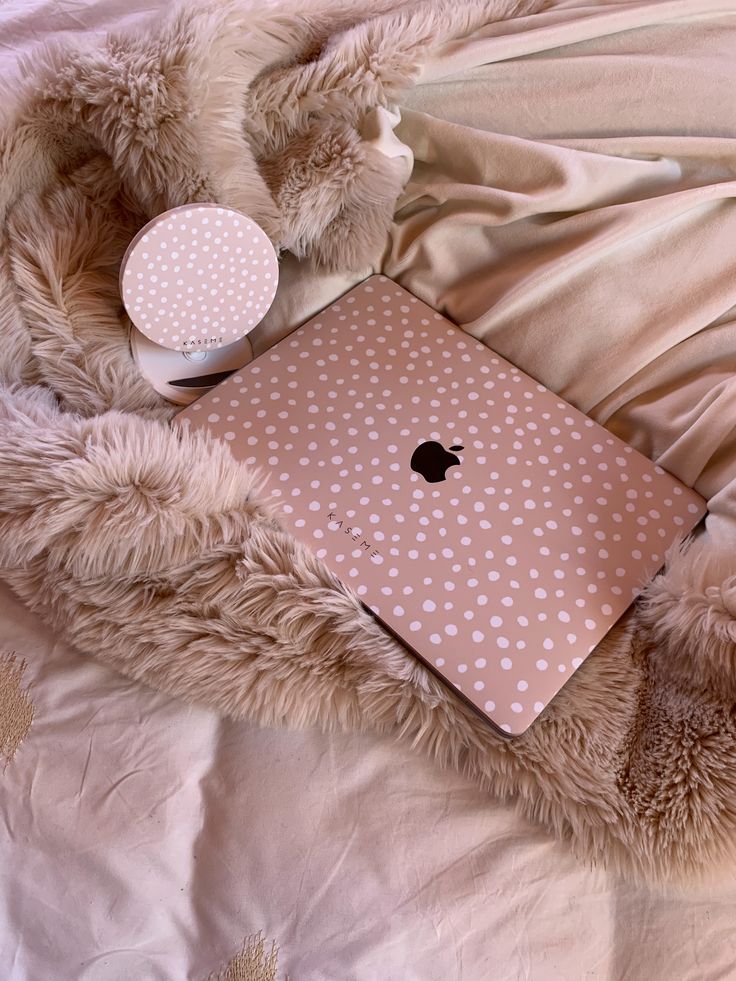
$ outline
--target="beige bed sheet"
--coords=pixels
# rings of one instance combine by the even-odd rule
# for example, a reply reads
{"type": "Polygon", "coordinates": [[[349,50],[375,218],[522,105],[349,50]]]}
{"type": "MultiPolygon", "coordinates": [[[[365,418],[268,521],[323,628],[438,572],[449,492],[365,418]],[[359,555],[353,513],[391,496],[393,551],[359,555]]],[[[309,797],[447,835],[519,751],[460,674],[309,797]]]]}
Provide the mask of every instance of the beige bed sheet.
{"type": "MultiPolygon", "coordinates": [[[[558,981],[712,981],[736,977],[736,888],[729,884],[692,897],[656,897],[579,865],[568,850],[454,773],[444,772],[403,745],[371,736],[261,730],[226,722],[130,683],[66,648],[0,589],[0,646],[26,656],[37,717],[17,756],[0,778],[0,977],[15,981],[203,978],[226,963],[245,935],[261,929],[281,946],[281,967],[295,981],[558,981]]],[[[384,256],[383,270],[712,497],[709,534],[730,535],[734,512],[734,250],[736,3],[667,0],[659,3],[573,3],[484,32],[439,52],[405,102],[397,131],[417,160],[384,256]]],[[[69,31],[106,29],[163,4],[139,1],[7,0],[0,4],[0,71],[35,41],[69,31]]],[[[287,258],[279,301],[255,338],[259,351],[367,273],[326,277],[287,258]]]]}
{"type": "Polygon", "coordinates": [[[267,730],[226,722],[130,683],[60,643],[0,588],[2,642],[24,656],[37,718],[15,759],[0,777],[0,977],[9,981],[202,981],[235,953],[245,935],[261,930],[280,945],[280,966],[292,981],[724,981],[736,976],[736,889],[731,885],[686,898],[660,897],[617,884],[604,871],[583,868],[567,850],[455,773],[441,771],[407,746],[370,736],[267,730]]]}

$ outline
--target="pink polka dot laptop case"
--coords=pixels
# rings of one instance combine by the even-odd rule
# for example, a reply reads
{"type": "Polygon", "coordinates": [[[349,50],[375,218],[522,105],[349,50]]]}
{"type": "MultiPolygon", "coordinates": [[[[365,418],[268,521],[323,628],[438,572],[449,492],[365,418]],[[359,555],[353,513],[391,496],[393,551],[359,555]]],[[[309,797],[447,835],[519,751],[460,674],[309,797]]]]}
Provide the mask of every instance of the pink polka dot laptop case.
{"type": "Polygon", "coordinates": [[[268,471],[270,492],[279,500],[284,524],[320,558],[405,645],[504,734],[521,734],[537,717],[662,565],[666,549],[700,520],[706,511],[703,498],[384,276],[372,276],[179,415],[180,424],[206,427],[228,442],[235,456],[268,471]]]}

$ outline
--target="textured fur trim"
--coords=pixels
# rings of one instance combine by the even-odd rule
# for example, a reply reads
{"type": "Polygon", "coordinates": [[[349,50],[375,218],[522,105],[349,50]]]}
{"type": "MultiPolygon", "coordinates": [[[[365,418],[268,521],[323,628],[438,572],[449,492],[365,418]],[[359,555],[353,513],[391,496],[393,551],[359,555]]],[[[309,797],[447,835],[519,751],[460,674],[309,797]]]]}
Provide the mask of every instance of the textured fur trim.
{"type": "Polygon", "coordinates": [[[649,631],[657,652],[652,661],[663,675],[678,678],[679,682],[703,693],[716,691],[724,698],[736,701],[736,577],[733,549],[704,548],[698,541],[683,546],[674,548],[670,551],[667,574],[659,577],[649,587],[640,614],[641,622],[649,631]]]}

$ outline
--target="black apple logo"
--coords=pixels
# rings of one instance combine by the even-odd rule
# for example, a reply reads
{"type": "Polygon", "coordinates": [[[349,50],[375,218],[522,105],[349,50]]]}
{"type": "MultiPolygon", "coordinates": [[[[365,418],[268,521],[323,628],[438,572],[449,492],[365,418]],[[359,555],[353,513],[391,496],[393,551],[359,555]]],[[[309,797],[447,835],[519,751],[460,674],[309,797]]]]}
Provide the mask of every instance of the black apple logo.
{"type": "MultiPolygon", "coordinates": [[[[415,450],[411,458],[411,469],[420,474],[429,484],[446,480],[446,472],[450,467],[459,465],[460,461],[454,452],[450,452],[444,448],[442,444],[434,440],[430,440],[420,444],[415,450]]],[[[465,448],[461,445],[452,445],[450,451],[461,451],[465,448]]]]}

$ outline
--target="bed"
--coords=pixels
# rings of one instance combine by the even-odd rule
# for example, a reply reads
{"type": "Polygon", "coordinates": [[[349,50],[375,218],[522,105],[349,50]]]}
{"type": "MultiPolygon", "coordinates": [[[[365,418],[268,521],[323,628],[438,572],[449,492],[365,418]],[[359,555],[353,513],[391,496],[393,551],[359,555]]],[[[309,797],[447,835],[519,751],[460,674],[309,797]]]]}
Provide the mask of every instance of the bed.
{"type": "MultiPolygon", "coordinates": [[[[0,977],[11,979],[203,979],[225,969],[247,936],[259,933],[279,947],[279,973],[298,981],[430,981],[632,979],[713,981],[736,976],[736,889],[731,881],[667,895],[617,881],[606,869],[586,867],[568,848],[454,772],[444,771],[402,742],[373,735],[263,729],[227,721],[126,680],[62,643],[3,587],[0,591],[0,650],[18,655],[2,679],[3,704],[33,704],[34,720],[0,776],[3,828],[0,844],[0,977]]],[[[396,137],[412,148],[416,167],[398,209],[382,268],[479,337],[682,476],[713,500],[708,535],[731,535],[732,325],[733,158],[732,98],[736,33],[734,4],[666,0],[660,3],[558,3],[538,28],[521,18],[441,51],[403,107],[396,137]],[[580,323],[604,316],[610,321],[611,349],[603,356],[581,341],[580,323]],[[558,235],[552,216],[580,211],[575,247],[558,235]],[[679,291],[659,287],[658,264],[666,260],[681,270],[679,291]],[[713,206],[702,212],[676,196],[706,186],[713,206]],[[596,222],[608,222],[621,235],[602,252],[596,222]],[[420,226],[416,205],[434,199],[436,220],[420,226]],[[539,201],[539,180],[558,174],[554,195],[539,201]],[[666,251],[655,231],[671,220],[666,251]],[[716,407],[711,415],[689,411],[704,400],[716,407]],[[470,214],[472,229],[457,233],[470,214]]],[[[76,31],[102,31],[148,15],[158,3],[7,1],[0,5],[0,72],[10,73],[33,44],[76,31]]],[[[284,296],[256,339],[261,348],[354,282],[286,262],[284,296]]]]}

